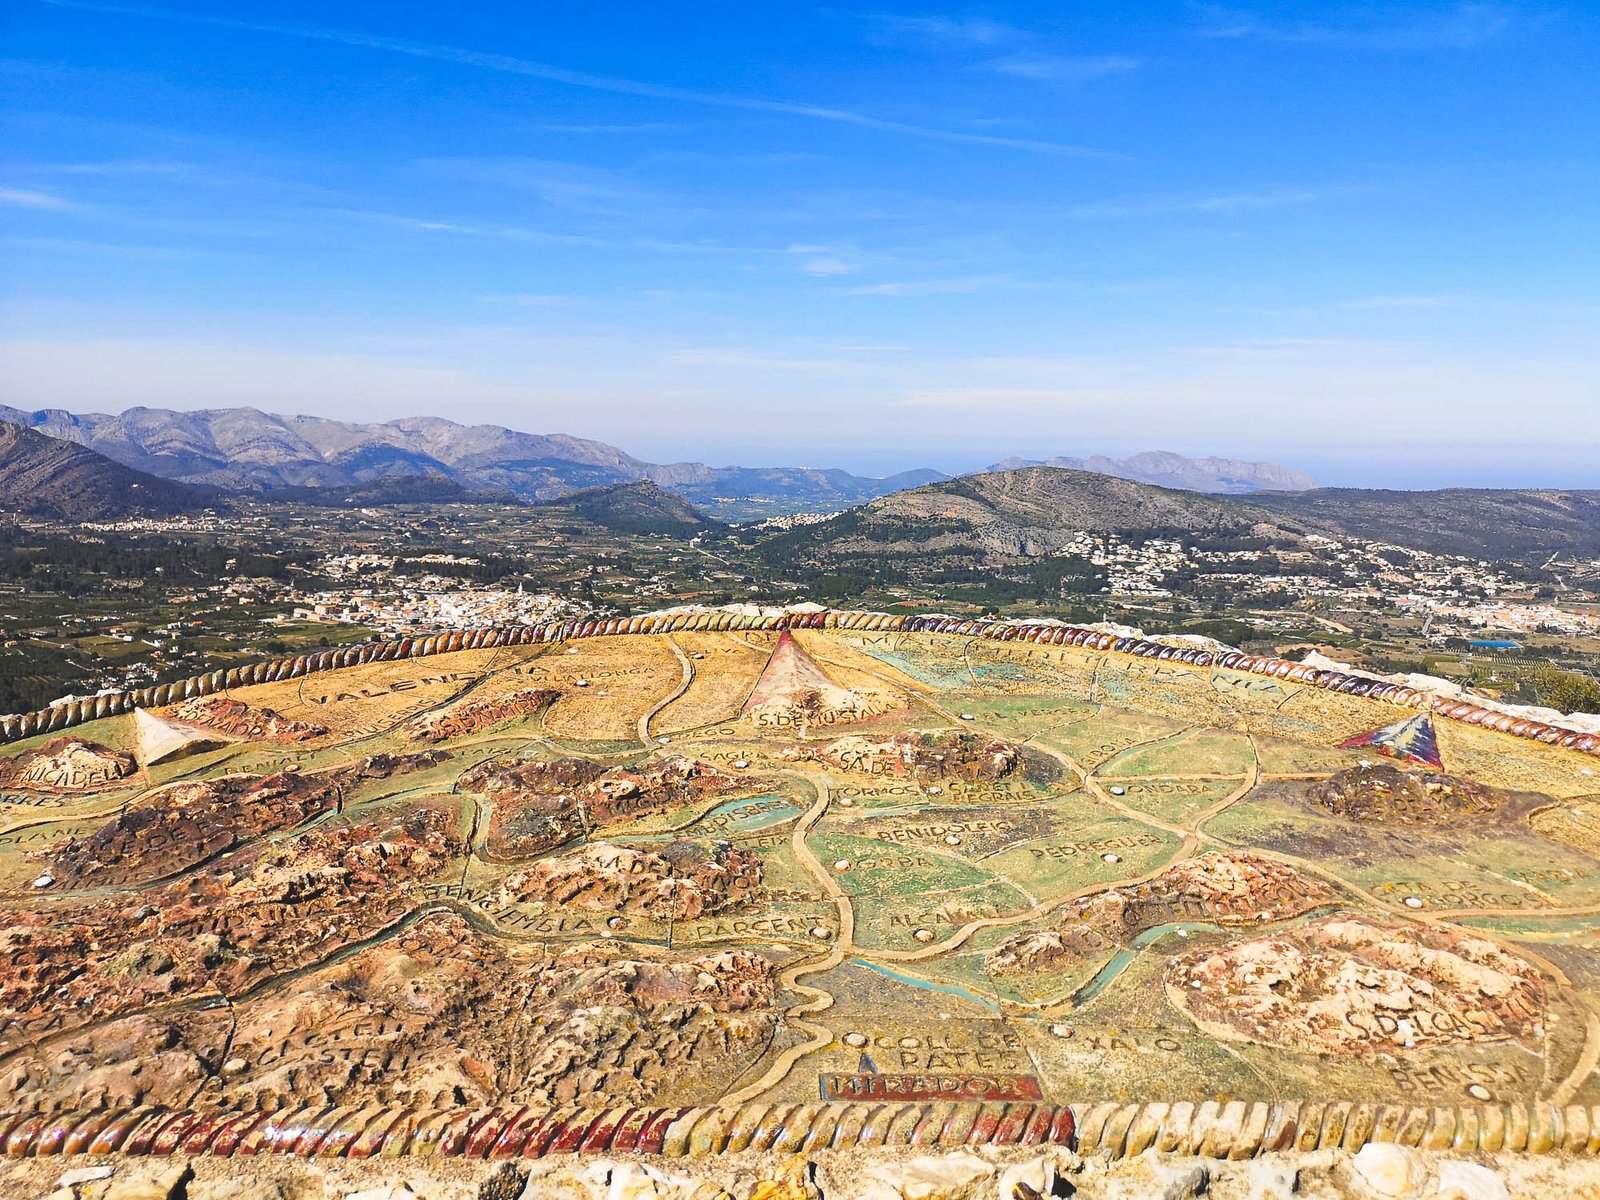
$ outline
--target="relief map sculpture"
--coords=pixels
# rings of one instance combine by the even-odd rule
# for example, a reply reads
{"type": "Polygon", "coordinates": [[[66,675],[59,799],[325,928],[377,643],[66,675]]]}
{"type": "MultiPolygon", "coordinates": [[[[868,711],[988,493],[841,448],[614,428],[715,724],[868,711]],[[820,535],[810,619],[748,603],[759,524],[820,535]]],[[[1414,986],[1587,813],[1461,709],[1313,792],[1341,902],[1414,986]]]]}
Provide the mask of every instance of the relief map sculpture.
{"type": "Polygon", "coordinates": [[[75,1149],[515,1154],[830,1145],[848,1141],[1015,1141],[1255,1148],[1385,1140],[1593,1150],[1600,1133],[1600,763],[1594,740],[1398,689],[1206,649],[1091,632],[814,614],[573,625],[526,636],[430,639],[428,651],[306,664],[264,682],[213,680],[203,691],[87,706],[69,736],[47,714],[0,751],[0,1144],[38,1153],[75,1149]]]}

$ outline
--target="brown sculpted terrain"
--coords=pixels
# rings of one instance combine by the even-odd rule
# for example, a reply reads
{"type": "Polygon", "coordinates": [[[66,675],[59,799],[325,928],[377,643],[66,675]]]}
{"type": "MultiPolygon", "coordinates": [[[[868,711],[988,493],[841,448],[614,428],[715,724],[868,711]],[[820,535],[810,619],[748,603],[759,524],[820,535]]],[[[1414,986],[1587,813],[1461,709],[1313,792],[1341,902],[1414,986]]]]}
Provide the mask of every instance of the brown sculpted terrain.
{"type": "Polygon", "coordinates": [[[307,741],[328,734],[326,726],[289,719],[271,708],[253,706],[220,694],[187,700],[172,711],[171,716],[175,721],[216,731],[239,740],[291,743],[307,741]]]}
{"type": "MultiPolygon", "coordinates": [[[[1014,1188],[1011,1164],[1056,1148],[1062,1164],[1185,1154],[1233,1169],[1255,1154],[1316,1150],[1324,1167],[1362,1147],[1600,1155],[1600,867],[1594,736],[1376,679],[1101,628],[818,611],[691,611],[424,635],[336,648],[0,720],[0,921],[0,1195],[8,1167],[99,1149],[91,1164],[235,1164],[254,1184],[290,1162],[331,1181],[348,1167],[455,1167],[471,1200],[480,1165],[593,1174],[576,1196],[630,1195],[620,1170],[808,1172],[914,1154],[964,1155],[990,1172],[960,1197],[1063,1195],[1042,1175],[1014,1188]],[[47,791],[39,767],[90,758],[126,772],[108,786],[47,791]],[[1366,729],[1409,756],[1358,767],[1366,729]]],[[[1113,1195],[1085,1171],[1070,1176],[1082,1196],[1113,1195]]],[[[19,1194],[49,1196],[53,1179],[30,1178],[19,1194]]],[[[273,1173],[285,1200],[315,1196],[273,1173]]],[[[203,1166],[188,1194],[214,1200],[203,1166]]]]}
{"type": "Polygon", "coordinates": [[[110,786],[137,773],[138,767],[134,755],[71,735],[53,738],[37,748],[14,758],[0,760],[0,786],[47,792],[86,792],[110,786]]]}
{"type": "Polygon", "coordinates": [[[1173,865],[1154,879],[1125,889],[1110,890],[1075,900],[1057,912],[1051,927],[1014,936],[999,944],[986,961],[989,971],[998,976],[1047,968],[1058,963],[1074,963],[1115,949],[1143,931],[1174,922],[1194,921],[1234,927],[1296,917],[1333,900],[1331,894],[1321,882],[1278,862],[1252,855],[1212,852],[1173,865]]]}
{"type": "Polygon", "coordinates": [[[588,760],[576,758],[548,759],[488,760],[461,774],[458,785],[462,791],[481,793],[494,807],[488,842],[491,853],[500,858],[528,856],[550,850],[589,832],[634,817],[717,796],[749,784],[705,763],[672,753],[636,768],[617,767],[608,769],[588,760]]]}
{"type": "Polygon", "coordinates": [[[672,960],[609,945],[577,944],[543,954],[485,939],[458,917],[440,914],[383,946],[319,971],[302,988],[266,994],[241,1009],[235,1048],[241,1059],[227,1085],[231,1099],[264,1104],[359,1102],[368,1097],[417,1105],[566,1104],[584,1096],[605,1095],[624,1103],[648,1100],[669,1086],[711,1096],[771,1036],[775,1023],[772,969],[767,959],[748,953],[709,954],[672,960]]]}
{"type": "Polygon", "coordinates": [[[451,833],[453,815],[436,807],[417,806],[354,824],[321,826],[279,843],[261,843],[202,872],[142,891],[134,901],[119,895],[77,903],[14,905],[0,913],[0,956],[8,965],[0,980],[0,1059],[19,1071],[12,1094],[25,1106],[43,1102],[32,1090],[56,1087],[58,1071],[91,1070],[104,1048],[93,1041],[73,1063],[19,1053],[32,1039],[195,998],[239,995],[290,970],[312,964],[399,919],[413,908],[404,886],[433,876],[460,847],[451,833]]]}
{"type": "Polygon", "coordinates": [[[316,774],[280,773],[268,776],[242,775],[172,784],[138,801],[85,837],[71,839],[37,856],[47,862],[57,884],[70,888],[121,886],[165,878],[255,839],[294,827],[337,808],[346,790],[363,782],[428,767],[448,758],[446,753],[430,752],[411,756],[377,755],[333,771],[316,774]]]}
{"type": "Polygon", "coordinates": [[[437,742],[479,731],[507,721],[531,715],[560,697],[560,692],[552,689],[520,689],[497,697],[465,700],[446,709],[417,718],[405,727],[406,736],[413,741],[437,742]]]}
{"type": "Polygon", "coordinates": [[[708,850],[693,842],[673,842],[656,853],[600,842],[543,861],[506,879],[506,887],[523,899],[549,901],[591,911],[646,916],[658,920],[690,920],[740,904],[754,897],[761,881],[761,863],[755,854],[720,843],[708,850]]]}
{"type": "Polygon", "coordinates": [[[1487,817],[1503,807],[1511,797],[1509,792],[1482,783],[1445,774],[1404,770],[1390,763],[1374,763],[1347,768],[1313,787],[1315,802],[1328,811],[1353,820],[1386,825],[1447,825],[1465,819],[1487,817]]]}
{"type": "Polygon", "coordinates": [[[893,777],[928,779],[958,778],[970,781],[999,779],[1016,768],[1021,758],[1018,749],[1007,742],[964,732],[908,730],[881,741],[857,735],[843,737],[813,752],[799,747],[779,757],[813,754],[817,760],[844,770],[893,777]]]}
{"type": "Polygon", "coordinates": [[[132,805],[87,837],[70,840],[47,854],[51,869],[59,884],[69,888],[124,885],[164,878],[255,837],[293,827],[336,806],[338,795],[336,785],[318,777],[284,773],[267,776],[244,776],[176,784],[132,805]]]}
{"type": "Polygon", "coordinates": [[[1538,1033],[1546,1002],[1545,984],[1536,970],[1492,942],[1448,926],[1419,927],[1340,917],[1323,919],[1280,934],[1183,956],[1171,964],[1166,975],[1170,995],[1198,1018],[1234,1032],[1237,1037],[1283,1046],[1344,1052],[1406,1049],[1443,1044],[1532,1037],[1538,1033]]]}

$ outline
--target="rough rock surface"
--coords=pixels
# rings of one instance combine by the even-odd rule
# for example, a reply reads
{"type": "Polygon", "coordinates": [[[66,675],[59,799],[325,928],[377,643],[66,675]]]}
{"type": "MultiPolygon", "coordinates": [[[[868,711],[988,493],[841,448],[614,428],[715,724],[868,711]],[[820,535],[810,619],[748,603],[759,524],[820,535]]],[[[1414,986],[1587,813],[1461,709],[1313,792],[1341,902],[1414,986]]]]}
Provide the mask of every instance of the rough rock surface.
{"type": "Polygon", "coordinates": [[[616,822],[752,786],[751,780],[733,777],[708,764],[671,753],[638,767],[607,768],[581,758],[488,760],[463,773],[457,785],[461,790],[483,794],[494,808],[487,842],[491,855],[501,858],[531,857],[616,822]]]}
{"type": "MultiPolygon", "coordinates": [[[[846,736],[825,745],[814,754],[817,759],[839,769],[870,774],[930,780],[956,778],[972,781],[1000,779],[1016,768],[1021,758],[1017,748],[1002,740],[963,732],[910,730],[881,741],[857,735],[846,736]]],[[[795,756],[806,751],[796,747],[795,756]]]]}
{"type": "Polygon", "coordinates": [[[1333,896],[1321,882],[1279,862],[1256,855],[1221,852],[1209,852],[1173,865],[1151,880],[1133,887],[1104,891],[1074,901],[1058,910],[1051,927],[1015,935],[1000,943],[988,956],[988,969],[995,975],[1042,969],[1061,962],[1072,963],[1112,951],[1145,930],[1173,922],[1196,921],[1232,926],[1280,920],[1299,915],[1330,901],[1333,896]]]}
{"type": "Polygon", "coordinates": [[[762,877],[758,855],[723,844],[707,849],[694,842],[674,842],[656,853],[598,841],[507,877],[505,887],[522,899],[543,899],[591,911],[646,916],[658,920],[691,920],[743,902],[755,895],[762,877]]]}
{"type": "Polygon", "coordinates": [[[243,775],[176,783],[148,795],[87,836],[68,840],[39,856],[49,862],[57,883],[71,888],[118,886],[167,877],[261,836],[293,828],[338,806],[344,792],[364,782],[431,767],[448,756],[439,751],[407,756],[375,755],[334,771],[303,775],[287,771],[266,776],[243,775]]]}
{"type": "Polygon", "coordinates": [[[317,962],[402,918],[413,905],[407,885],[433,876],[457,849],[452,812],[420,804],[355,824],[322,826],[275,844],[259,844],[229,859],[144,891],[136,908],[121,895],[93,896],[68,905],[13,906],[0,911],[0,956],[10,967],[0,978],[0,1087],[15,1108],[111,1106],[190,1094],[224,1065],[217,1061],[227,1040],[229,1009],[172,1004],[196,998],[243,995],[255,985],[317,962]],[[48,1049],[29,1049],[34,1039],[47,1033],[57,1038],[48,1049]]]}
{"type": "Polygon", "coordinates": [[[1311,792],[1316,802],[1327,811],[1352,820],[1388,824],[1444,825],[1466,818],[1489,816],[1505,805],[1512,794],[1482,783],[1445,774],[1404,770],[1390,763],[1372,763],[1351,767],[1314,786],[1311,792]]]}
{"type": "Polygon", "coordinates": [[[437,742],[471,733],[510,720],[531,715],[558,698],[561,693],[552,689],[521,689],[500,696],[476,699],[470,698],[440,711],[427,714],[412,721],[405,726],[405,734],[412,741],[437,742]]]}
{"type": "Polygon", "coordinates": [[[1083,1200],[1188,1200],[1199,1195],[1214,1200],[1540,1200],[1600,1195],[1600,1163],[1594,1159],[1483,1156],[1471,1161],[1447,1154],[1410,1152],[1403,1171],[1380,1170],[1376,1158],[1335,1151],[1277,1154],[1247,1162],[1176,1159],[1154,1153],[1116,1161],[1023,1149],[1002,1153],[985,1149],[939,1153],[907,1148],[866,1154],[824,1151],[811,1155],[747,1153],[683,1160],[624,1160],[578,1156],[523,1165],[464,1160],[256,1158],[243,1175],[236,1160],[178,1157],[171,1160],[0,1159],[0,1194],[25,1200],[330,1200],[1026,1200],[1070,1196],[1083,1200]],[[57,1181],[79,1161],[110,1168],[105,1178],[61,1186],[57,1181]],[[1397,1182],[1410,1191],[1383,1191],[1397,1182]]]}
{"type": "Polygon", "coordinates": [[[136,774],[138,768],[134,755],[71,735],[54,738],[34,749],[12,758],[0,759],[0,786],[38,791],[63,792],[86,792],[109,786],[136,774]]]}
{"type": "Polygon", "coordinates": [[[250,705],[227,696],[215,694],[186,701],[171,712],[171,717],[177,721],[217,731],[233,738],[244,740],[289,743],[308,741],[329,732],[325,726],[290,719],[272,708],[250,705]]]}
{"type": "Polygon", "coordinates": [[[1545,985],[1537,970],[1490,941],[1449,926],[1420,927],[1349,918],[1325,918],[1278,934],[1174,958],[1165,975],[1171,1000],[1220,1031],[1258,1042],[1324,1051],[1359,1052],[1534,1036],[1545,1006],[1545,985]]]}

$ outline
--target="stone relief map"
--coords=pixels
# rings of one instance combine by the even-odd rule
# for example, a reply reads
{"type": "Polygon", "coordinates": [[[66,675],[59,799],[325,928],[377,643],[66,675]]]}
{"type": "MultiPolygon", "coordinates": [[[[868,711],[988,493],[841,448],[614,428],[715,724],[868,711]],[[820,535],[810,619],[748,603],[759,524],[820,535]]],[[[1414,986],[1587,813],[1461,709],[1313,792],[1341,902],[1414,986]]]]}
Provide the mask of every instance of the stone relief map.
{"type": "Polygon", "coordinates": [[[203,697],[171,691],[0,747],[0,1080],[8,1100],[0,1140],[12,1153],[132,1152],[535,1155],[586,1149],[678,1153],[869,1144],[1045,1143],[1226,1153],[1383,1140],[1486,1149],[1595,1149],[1600,1101],[1600,757],[1588,740],[1439,701],[1198,646],[1071,631],[830,614],[561,626],[533,637],[430,640],[426,655],[308,663],[269,682],[214,680],[203,697]]]}

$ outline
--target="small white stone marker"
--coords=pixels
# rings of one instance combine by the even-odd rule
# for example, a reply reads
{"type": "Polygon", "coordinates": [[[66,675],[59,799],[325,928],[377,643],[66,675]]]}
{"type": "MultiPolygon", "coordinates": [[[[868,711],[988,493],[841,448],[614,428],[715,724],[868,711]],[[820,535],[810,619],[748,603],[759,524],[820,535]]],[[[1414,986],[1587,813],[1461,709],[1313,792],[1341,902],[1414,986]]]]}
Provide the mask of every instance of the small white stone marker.
{"type": "Polygon", "coordinates": [[[944,840],[945,844],[952,846],[959,846],[961,843],[961,838],[956,835],[953,834],[945,836],[944,840]]]}
{"type": "Polygon", "coordinates": [[[971,721],[975,719],[973,714],[967,713],[959,713],[959,719],[963,721],[971,721]]]}
{"type": "Polygon", "coordinates": [[[833,869],[837,872],[844,872],[849,870],[851,864],[848,859],[840,859],[833,862],[833,869]]]}
{"type": "Polygon", "coordinates": [[[941,794],[942,788],[935,786],[930,786],[926,788],[926,793],[932,795],[941,794]]]}
{"type": "Polygon", "coordinates": [[[920,928],[914,931],[913,938],[917,941],[923,943],[928,943],[933,941],[935,936],[932,930],[924,928],[920,928]]]}
{"type": "Polygon", "coordinates": [[[1113,785],[1108,789],[1110,793],[1115,796],[1123,796],[1126,792],[1126,788],[1120,785],[1113,785]]]}
{"type": "Polygon", "coordinates": [[[52,886],[55,881],[54,877],[48,873],[43,873],[34,880],[32,884],[33,888],[47,888],[52,886]]]}
{"type": "Polygon", "coordinates": [[[585,688],[589,686],[589,681],[582,679],[575,680],[575,686],[581,688],[585,688]]]}
{"type": "Polygon", "coordinates": [[[1473,1083],[1466,1089],[1469,1096],[1479,1101],[1489,1101],[1491,1098],[1491,1094],[1488,1088],[1479,1083],[1473,1083]]]}
{"type": "Polygon", "coordinates": [[[1065,1024],[1058,1023],[1050,1026],[1049,1032],[1054,1036],[1058,1038],[1066,1038],[1071,1036],[1073,1031],[1071,1027],[1065,1024]]]}
{"type": "Polygon", "coordinates": [[[670,736],[660,736],[656,740],[663,745],[671,742],[670,736]]]}
{"type": "Polygon", "coordinates": [[[736,769],[743,769],[748,768],[750,764],[748,760],[740,759],[734,762],[733,765],[736,769]]]}
{"type": "Polygon", "coordinates": [[[1414,909],[1419,909],[1424,906],[1424,902],[1420,897],[1412,896],[1406,896],[1403,902],[1406,907],[1414,909]]]}
{"type": "Polygon", "coordinates": [[[811,928],[809,932],[812,937],[820,940],[829,938],[831,935],[831,931],[824,927],[819,926],[811,928]]]}
{"type": "Polygon", "coordinates": [[[614,929],[620,928],[625,922],[621,916],[613,916],[608,919],[607,924],[609,928],[614,929]]]}
{"type": "Polygon", "coordinates": [[[1120,856],[1109,852],[1102,855],[1102,860],[1109,864],[1115,864],[1121,861],[1120,856]]]}
{"type": "Polygon", "coordinates": [[[579,653],[579,649],[576,647],[569,647],[565,652],[570,655],[575,655],[579,653]]]}
{"type": "Polygon", "coordinates": [[[861,1033],[852,1031],[846,1034],[843,1039],[845,1044],[853,1048],[863,1048],[867,1043],[868,1039],[861,1033]]]}

